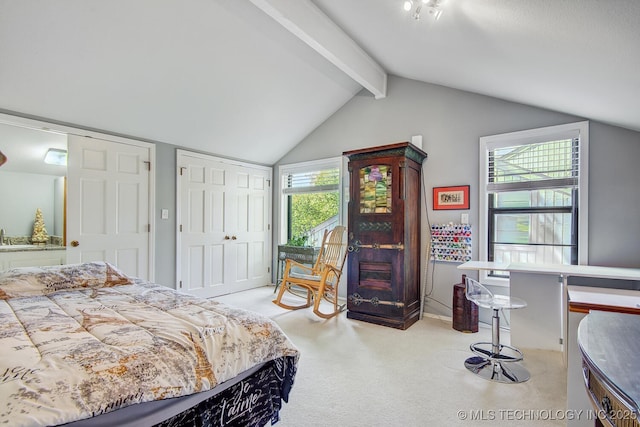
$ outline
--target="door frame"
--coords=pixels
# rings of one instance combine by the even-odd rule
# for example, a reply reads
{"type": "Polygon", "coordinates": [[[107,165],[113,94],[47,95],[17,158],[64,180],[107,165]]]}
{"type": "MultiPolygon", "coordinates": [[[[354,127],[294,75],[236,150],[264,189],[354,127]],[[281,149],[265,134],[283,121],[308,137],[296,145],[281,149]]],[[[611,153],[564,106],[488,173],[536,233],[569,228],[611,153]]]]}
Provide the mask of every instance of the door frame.
{"type": "Polygon", "coordinates": [[[151,165],[151,169],[149,177],[149,216],[148,220],[150,225],[149,242],[148,252],[149,254],[148,277],[151,282],[155,281],[155,205],[156,193],[155,189],[156,183],[155,173],[153,169],[156,164],[156,146],[152,143],[121,136],[114,135],[97,131],[84,129],[70,125],[56,123],[45,119],[34,119],[2,113],[0,113],[0,123],[8,125],[22,127],[31,129],[68,135],[70,134],[74,135],[100,139],[149,149],[151,165]]]}

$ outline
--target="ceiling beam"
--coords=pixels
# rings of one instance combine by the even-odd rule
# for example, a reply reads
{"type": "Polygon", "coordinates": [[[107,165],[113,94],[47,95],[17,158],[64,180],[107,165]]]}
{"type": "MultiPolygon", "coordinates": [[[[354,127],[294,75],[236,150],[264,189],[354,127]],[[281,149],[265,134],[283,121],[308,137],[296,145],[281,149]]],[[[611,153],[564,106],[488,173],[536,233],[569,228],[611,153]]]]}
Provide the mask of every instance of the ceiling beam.
{"type": "Polygon", "coordinates": [[[314,4],[309,0],[249,0],[256,6],[311,47],[370,92],[378,99],[386,97],[387,75],[383,68],[376,62],[314,4]]]}

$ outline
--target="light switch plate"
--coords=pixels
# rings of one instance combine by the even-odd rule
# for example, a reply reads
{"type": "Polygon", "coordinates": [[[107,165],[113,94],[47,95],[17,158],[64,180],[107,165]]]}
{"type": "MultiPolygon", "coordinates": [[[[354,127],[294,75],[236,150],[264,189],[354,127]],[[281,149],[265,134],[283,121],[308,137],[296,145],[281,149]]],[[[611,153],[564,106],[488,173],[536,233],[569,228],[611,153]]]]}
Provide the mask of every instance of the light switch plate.
{"type": "Polygon", "coordinates": [[[167,209],[162,209],[161,212],[161,219],[169,219],[169,210],[167,209]]]}
{"type": "Polygon", "coordinates": [[[461,223],[464,224],[468,224],[469,222],[469,214],[464,213],[462,214],[461,215],[461,223]]]}

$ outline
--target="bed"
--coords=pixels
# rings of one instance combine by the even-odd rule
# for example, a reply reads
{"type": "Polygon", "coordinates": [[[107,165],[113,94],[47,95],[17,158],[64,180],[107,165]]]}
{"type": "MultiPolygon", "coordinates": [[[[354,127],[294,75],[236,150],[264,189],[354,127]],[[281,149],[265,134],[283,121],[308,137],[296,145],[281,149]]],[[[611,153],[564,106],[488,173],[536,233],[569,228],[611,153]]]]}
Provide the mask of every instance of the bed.
{"type": "Polygon", "coordinates": [[[103,262],[32,268],[19,268],[0,272],[0,424],[15,426],[64,425],[77,427],[109,425],[162,426],[169,427],[187,425],[220,426],[260,426],[277,422],[282,401],[287,402],[296,372],[299,352],[277,325],[268,318],[255,313],[230,307],[218,302],[181,293],[163,286],[128,277],[114,266],[103,262]]]}

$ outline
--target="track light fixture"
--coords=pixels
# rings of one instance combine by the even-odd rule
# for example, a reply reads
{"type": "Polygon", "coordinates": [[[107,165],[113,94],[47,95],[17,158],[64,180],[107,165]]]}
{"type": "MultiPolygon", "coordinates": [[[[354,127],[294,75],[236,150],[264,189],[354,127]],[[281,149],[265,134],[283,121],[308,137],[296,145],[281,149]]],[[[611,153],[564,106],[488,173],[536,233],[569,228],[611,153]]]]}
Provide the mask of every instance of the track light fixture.
{"type": "Polygon", "coordinates": [[[407,12],[411,12],[411,16],[418,21],[425,12],[427,14],[436,20],[438,20],[443,12],[441,7],[445,0],[403,0],[403,9],[407,12]]]}

